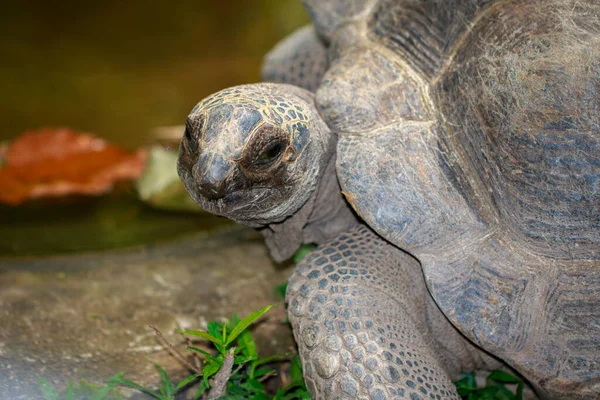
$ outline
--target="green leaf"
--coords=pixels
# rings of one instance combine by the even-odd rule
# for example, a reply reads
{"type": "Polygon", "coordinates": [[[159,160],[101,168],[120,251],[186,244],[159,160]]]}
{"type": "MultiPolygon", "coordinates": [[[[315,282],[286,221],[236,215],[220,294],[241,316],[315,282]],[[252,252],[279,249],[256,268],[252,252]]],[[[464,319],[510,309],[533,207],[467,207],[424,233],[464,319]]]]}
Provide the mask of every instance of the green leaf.
{"type": "Polygon", "coordinates": [[[218,322],[214,321],[210,321],[207,325],[207,329],[209,333],[215,337],[217,337],[221,336],[222,330],[222,324],[218,322]]]}
{"type": "Polygon", "coordinates": [[[494,370],[486,379],[492,380],[497,382],[506,383],[517,383],[521,382],[521,380],[514,376],[506,372],[499,370],[494,370]]]}
{"type": "Polygon", "coordinates": [[[289,395],[284,398],[283,400],[293,399],[302,400],[311,400],[310,394],[306,388],[300,388],[293,392],[289,395]]]}
{"type": "Polygon", "coordinates": [[[202,381],[201,381],[197,392],[196,392],[194,396],[194,400],[197,400],[201,398],[208,389],[209,387],[209,386],[204,380],[202,381]]]}
{"type": "Polygon", "coordinates": [[[75,389],[74,384],[72,379],[70,379],[69,382],[68,386],[64,395],[65,399],[66,400],[75,400],[75,389]]]}
{"type": "Polygon", "coordinates": [[[297,264],[307,255],[311,252],[313,251],[316,246],[312,244],[302,244],[294,254],[292,257],[293,263],[297,264]]]}
{"type": "Polygon", "coordinates": [[[214,361],[210,361],[204,366],[203,371],[203,375],[204,383],[205,381],[208,386],[208,379],[218,372],[219,370],[222,366],[222,362],[214,361]]]}
{"type": "Polygon", "coordinates": [[[275,287],[275,293],[280,296],[284,298],[286,294],[288,283],[287,281],[275,287]]]}
{"type": "Polygon", "coordinates": [[[237,325],[240,321],[240,320],[239,316],[235,313],[234,313],[231,320],[229,321],[229,325],[230,329],[231,329],[237,325]]]}
{"type": "MultiPolygon", "coordinates": [[[[208,322],[207,327],[209,334],[213,336],[214,337],[218,338],[222,336],[223,328],[223,324],[215,321],[212,321],[208,322]]],[[[221,343],[217,343],[213,342],[218,351],[222,354],[225,354],[226,352],[224,341],[219,342],[221,343]]]]}
{"type": "Polygon", "coordinates": [[[239,335],[237,339],[238,348],[241,349],[242,354],[248,358],[252,357],[254,358],[258,358],[257,348],[253,338],[252,333],[246,330],[239,335]]]}
{"type": "MultiPolygon", "coordinates": [[[[109,382],[100,388],[96,390],[93,394],[88,400],[102,400],[108,397],[109,395],[116,385],[116,383],[111,383],[109,379],[109,382]]],[[[120,376],[124,375],[124,373],[121,373],[116,376],[120,376]]]]}
{"type": "Polygon", "coordinates": [[[276,370],[272,368],[262,368],[255,370],[253,376],[250,376],[250,378],[258,379],[268,374],[275,372],[276,370]]]}
{"type": "Polygon", "coordinates": [[[194,374],[186,378],[180,382],[178,384],[175,388],[175,391],[179,391],[181,389],[194,381],[202,375],[203,374],[194,374]]]}
{"type": "Polygon", "coordinates": [[[524,385],[522,381],[518,384],[515,397],[515,400],[523,400],[523,389],[524,385]]]}
{"type": "Polygon", "coordinates": [[[253,400],[270,400],[270,399],[264,392],[260,392],[255,394],[250,398],[253,400]]]}
{"type": "Polygon", "coordinates": [[[295,356],[291,361],[290,369],[290,373],[292,381],[293,382],[303,381],[303,374],[301,362],[299,356],[295,356]]]}
{"type": "Polygon", "coordinates": [[[251,313],[239,322],[231,332],[225,344],[226,345],[230,344],[234,340],[251,324],[259,318],[270,309],[274,305],[268,305],[262,309],[251,313]]]}
{"type": "Polygon", "coordinates": [[[48,381],[41,377],[39,377],[38,381],[38,385],[43,395],[46,400],[59,400],[59,397],[57,393],[50,383],[48,381]]]}
{"type": "Polygon", "coordinates": [[[281,400],[311,400],[311,398],[309,392],[304,388],[299,388],[284,396],[281,400]]]}
{"type": "Polygon", "coordinates": [[[248,362],[256,360],[256,359],[257,358],[253,357],[237,356],[235,357],[234,358],[234,364],[237,365],[248,363],[248,362]]]}
{"type": "Polygon", "coordinates": [[[160,394],[155,392],[151,389],[142,386],[136,383],[122,377],[123,376],[119,376],[110,379],[108,383],[112,383],[130,387],[139,390],[161,400],[171,400],[166,398],[160,394]]]}
{"type": "Polygon", "coordinates": [[[239,383],[235,383],[230,380],[227,384],[227,395],[230,396],[244,396],[249,395],[248,391],[243,388],[243,387],[239,386],[239,383]]]}
{"type": "Polygon", "coordinates": [[[289,353],[285,354],[277,354],[259,359],[254,361],[251,365],[249,373],[249,375],[251,378],[255,377],[255,369],[259,366],[270,362],[276,360],[285,359],[290,357],[292,355],[289,353]]]}
{"type": "Polygon", "coordinates": [[[214,356],[207,352],[201,349],[191,346],[187,346],[186,349],[188,350],[192,350],[202,354],[207,358],[214,358],[214,356]]]}
{"type": "Polygon", "coordinates": [[[155,366],[159,372],[161,376],[162,382],[162,387],[160,388],[161,392],[165,397],[169,399],[169,400],[174,399],[174,388],[172,383],[168,377],[167,373],[166,372],[159,364],[155,364],[155,366]]]}
{"type": "Polygon", "coordinates": [[[483,391],[483,388],[479,390],[474,392],[470,394],[467,398],[469,400],[494,400],[494,396],[491,393],[483,391]]]}
{"type": "Polygon", "coordinates": [[[201,331],[197,330],[190,331],[176,330],[177,332],[188,335],[193,336],[200,337],[206,339],[217,345],[223,346],[222,340],[218,338],[205,331],[201,331]]]}
{"type": "Polygon", "coordinates": [[[304,381],[298,381],[293,383],[282,389],[278,389],[276,394],[273,400],[290,400],[295,399],[310,400],[310,395],[307,390],[304,381]]]}
{"type": "Polygon", "coordinates": [[[458,394],[462,397],[468,396],[473,391],[477,390],[475,376],[475,371],[470,373],[463,373],[460,380],[455,382],[458,394]]]}
{"type": "Polygon", "coordinates": [[[246,390],[251,393],[255,393],[264,392],[264,386],[258,380],[254,379],[250,379],[243,383],[239,385],[246,390]]]}
{"type": "Polygon", "coordinates": [[[306,389],[306,387],[304,381],[298,381],[292,383],[284,388],[278,390],[279,398],[283,399],[286,398],[295,398],[293,397],[286,396],[286,394],[296,393],[300,392],[304,392],[308,393],[306,389]]]}
{"type": "Polygon", "coordinates": [[[480,400],[514,400],[514,394],[502,385],[497,385],[493,386],[487,386],[472,393],[469,398],[473,395],[473,399],[480,400]]]}
{"type": "Polygon", "coordinates": [[[277,354],[266,357],[261,358],[255,361],[255,366],[263,365],[272,361],[289,359],[292,355],[291,353],[286,353],[284,354],[277,354]]]}

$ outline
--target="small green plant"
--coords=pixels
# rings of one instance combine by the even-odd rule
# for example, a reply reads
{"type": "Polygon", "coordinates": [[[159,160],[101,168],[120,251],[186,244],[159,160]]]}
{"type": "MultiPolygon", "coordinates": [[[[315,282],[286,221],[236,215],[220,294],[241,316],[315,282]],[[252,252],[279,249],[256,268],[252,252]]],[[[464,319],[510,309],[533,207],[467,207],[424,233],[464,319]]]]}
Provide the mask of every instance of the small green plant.
{"type": "Polygon", "coordinates": [[[460,380],[455,383],[458,393],[463,399],[470,400],[522,400],[523,392],[523,381],[503,371],[496,370],[486,377],[486,386],[482,388],[477,388],[475,376],[475,372],[468,373],[463,374],[460,380]],[[516,393],[511,392],[504,384],[517,384],[516,393]]]}
{"type": "Polygon", "coordinates": [[[108,383],[102,386],[98,386],[90,383],[83,379],[82,378],[78,384],[74,384],[72,379],[65,390],[59,393],[53,387],[48,381],[41,377],[38,380],[39,387],[43,395],[46,400],[120,400],[125,398],[114,388],[118,384],[112,381],[125,374],[121,373],[109,379],[108,383]]]}
{"type": "Polygon", "coordinates": [[[316,245],[312,244],[304,244],[304,243],[300,245],[300,246],[296,251],[292,257],[292,261],[296,264],[297,264],[307,255],[313,251],[316,247],[316,245]]]}
{"type": "Polygon", "coordinates": [[[207,327],[209,331],[180,331],[180,333],[203,338],[209,340],[217,350],[218,354],[214,356],[200,349],[191,346],[187,348],[201,354],[205,357],[201,384],[195,398],[198,398],[206,393],[211,387],[209,379],[214,376],[211,392],[220,385],[224,386],[217,393],[227,393],[227,399],[252,399],[259,400],[268,399],[277,400],[300,399],[310,399],[303,380],[299,359],[288,354],[276,355],[260,359],[252,334],[246,329],[272,307],[268,306],[253,313],[241,320],[236,316],[226,323],[210,322],[207,327]],[[265,365],[274,361],[291,358],[291,383],[285,387],[278,389],[273,398],[266,394],[263,382],[277,372],[272,368],[264,368],[265,365]]]}
{"type": "MultiPolygon", "coordinates": [[[[114,396],[113,389],[119,385],[134,388],[157,400],[174,400],[179,392],[193,384],[199,384],[194,399],[206,399],[225,398],[229,399],[278,400],[310,399],[303,380],[301,366],[299,358],[290,354],[283,354],[260,358],[252,334],[247,328],[270,309],[272,304],[241,319],[235,315],[231,320],[223,323],[213,321],[208,323],[207,330],[178,331],[183,334],[203,338],[211,342],[217,351],[215,355],[193,346],[186,347],[204,357],[201,365],[195,366],[185,362],[194,373],[176,384],[171,381],[166,372],[160,365],[155,365],[161,377],[161,383],[157,390],[150,389],[125,378],[124,373],[120,373],[109,379],[105,386],[97,388],[83,396],[79,395],[81,390],[71,384],[60,396],[46,380],[40,378],[39,387],[46,400],[97,400],[122,399],[114,396]],[[274,362],[290,360],[290,380],[284,387],[278,388],[272,396],[268,395],[264,384],[266,380],[276,375],[277,371],[266,366],[274,362]]],[[[161,339],[166,342],[161,333],[154,328],[161,339]]]]}
{"type": "Polygon", "coordinates": [[[110,380],[109,383],[126,386],[136,389],[154,398],[161,400],[174,400],[177,392],[198,378],[198,374],[192,375],[175,385],[170,380],[166,372],[160,365],[156,364],[155,366],[159,372],[162,380],[157,391],[151,389],[124,378],[123,375],[116,377],[110,380]]]}

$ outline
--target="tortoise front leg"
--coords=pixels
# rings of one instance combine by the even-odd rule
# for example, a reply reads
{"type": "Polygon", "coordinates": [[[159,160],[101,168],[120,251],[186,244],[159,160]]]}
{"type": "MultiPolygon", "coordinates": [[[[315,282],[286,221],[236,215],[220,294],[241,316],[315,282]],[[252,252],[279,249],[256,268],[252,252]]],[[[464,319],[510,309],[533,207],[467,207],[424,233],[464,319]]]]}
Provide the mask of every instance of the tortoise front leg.
{"type": "MultiPolygon", "coordinates": [[[[429,322],[438,318],[432,312],[438,312],[426,289],[418,261],[386,242],[364,226],[358,226],[317,249],[302,261],[290,279],[287,294],[290,318],[298,345],[308,388],[314,399],[367,399],[378,400],[402,398],[417,399],[458,399],[450,374],[455,377],[461,363],[432,337],[432,329],[440,329],[440,324],[433,328],[429,322]]],[[[444,336],[450,344],[457,333],[448,323],[444,332],[435,332],[444,336]]]]}
{"type": "Polygon", "coordinates": [[[281,41],[265,56],[261,73],[263,81],[268,82],[292,84],[313,92],[318,88],[322,78],[326,71],[328,65],[327,58],[327,49],[317,35],[313,27],[309,25],[299,29],[281,41]]]}

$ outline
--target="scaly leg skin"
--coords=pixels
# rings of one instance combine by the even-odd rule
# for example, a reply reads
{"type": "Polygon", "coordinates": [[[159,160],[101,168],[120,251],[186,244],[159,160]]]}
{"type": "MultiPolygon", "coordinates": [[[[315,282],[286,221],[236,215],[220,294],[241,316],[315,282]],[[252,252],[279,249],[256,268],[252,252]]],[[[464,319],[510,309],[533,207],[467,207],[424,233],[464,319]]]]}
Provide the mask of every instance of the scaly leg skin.
{"type": "Polygon", "coordinates": [[[327,69],[327,49],[318,37],[312,26],[305,26],[291,34],[280,42],[265,56],[261,73],[263,81],[268,82],[292,84],[313,92],[318,88],[322,78],[327,69]]]}
{"type": "Polygon", "coordinates": [[[428,294],[418,262],[405,253],[387,243],[365,226],[358,226],[317,249],[302,261],[290,279],[287,294],[290,318],[303,364],[306,383],[313,399],[459,399],[451,379],[456,378],[461,368],[475,367],[478,363],[466,342],[446,320],[446,327],[434,313],[439,311],[428,294]],[[432,330],[440,337],[434,338],[432,330]]]}

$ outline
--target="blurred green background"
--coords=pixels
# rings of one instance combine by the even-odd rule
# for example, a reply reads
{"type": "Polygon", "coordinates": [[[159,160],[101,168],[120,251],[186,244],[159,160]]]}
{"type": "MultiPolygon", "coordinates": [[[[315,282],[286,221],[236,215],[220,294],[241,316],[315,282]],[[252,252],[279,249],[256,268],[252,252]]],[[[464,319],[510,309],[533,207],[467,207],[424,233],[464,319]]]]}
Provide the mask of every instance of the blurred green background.
{"type": "Polygon", "coordinates": [[[146,0],[102,1],[64,0],[57,2],[42,0],[23,0],[3,4],[0,20],[0,78],[3,95],[0,101],[0,118],[3,122],[0,140],[11,139],[23,131],[44,126],[65,126],[94,133],[124,146],[132,147],[147,143],[149,133],[154,127],[182,124],[187,114],[200,99],[224,87],[258,81],[262,57],[278,40],[309,21],[299,0],[212,0],[150,1],[146,0]]]}

